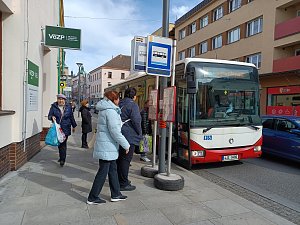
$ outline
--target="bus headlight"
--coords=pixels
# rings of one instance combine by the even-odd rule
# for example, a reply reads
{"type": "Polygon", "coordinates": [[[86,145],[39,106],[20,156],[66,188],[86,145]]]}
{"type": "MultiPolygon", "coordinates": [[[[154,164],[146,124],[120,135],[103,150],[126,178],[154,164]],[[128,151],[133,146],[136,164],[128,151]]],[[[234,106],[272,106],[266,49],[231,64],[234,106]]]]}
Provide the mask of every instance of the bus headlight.
{"type": "Polygon", "coordinates": [[[197,151],[192,151],[192,156],[195,157],[204,157],[205,155],[205,151],[204,150],[201,150],[197,151]]]}
{"type": "Polygon", "coordinates": [[[261,151],[261,146],[255,146],[254,148],[254,152],[257,152],[261,151]]]}

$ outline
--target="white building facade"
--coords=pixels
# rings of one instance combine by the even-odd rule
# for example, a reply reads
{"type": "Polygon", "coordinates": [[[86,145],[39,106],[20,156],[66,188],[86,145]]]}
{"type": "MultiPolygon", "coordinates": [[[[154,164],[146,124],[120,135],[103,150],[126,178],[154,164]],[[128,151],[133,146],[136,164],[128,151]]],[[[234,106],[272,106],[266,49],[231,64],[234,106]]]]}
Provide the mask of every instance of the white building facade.
{"type": "Polygon", "coordinates": [[[40,142],[43,129],[49,127],[50,123],[47,118],[48,113],[50,106],[56,100],[56,96],[58,89],[57,70],[57,65],[58,49],[45,47],[42,43],[43,39],[44,27],[47,25],[55,26],[59,25],[60,8],[59,1],[33,0],[28,1],[14,0],[0,0],[1,29],[0,36],[1,40],[0,77],[0,155],[2,160],[0,162],[0,177],[11,170],[16,170],[35,154],[40,150],[40,142]]]}

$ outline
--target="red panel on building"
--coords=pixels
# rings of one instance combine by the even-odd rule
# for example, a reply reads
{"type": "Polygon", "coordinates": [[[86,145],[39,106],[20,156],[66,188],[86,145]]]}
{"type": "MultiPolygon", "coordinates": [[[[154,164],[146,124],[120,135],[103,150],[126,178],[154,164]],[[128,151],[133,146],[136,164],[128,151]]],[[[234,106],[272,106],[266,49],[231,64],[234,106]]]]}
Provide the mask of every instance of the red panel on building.
{"type": "Polygon", "coordinates": [[[300,86],[287,86],[285,87],[280,87],[268,88],[268,94],[299,94],[300,92],[300,86]]]}
{"type": "Polygon", "coordinates": [[[293,106],[267,106],[267,114],[270,115],[274,115],[289,116],[293,115],[293,106]]]}
{"type": "Polygon", "coordinates": [[[294,114],[295,116],[299,116],[300,118],[300,106],[296,106],[295,108],[294,106],[294,114]]]}
{"type": "Polygon", "coordinates": [[[275,27],[274,39],[276,40],[281,38],[295,34],[300,33],[300,17],[296,17],[294,18],[278,24],[275,27]]]}
{"type": "Polygon", "coordinates": [[[273,72],[282,72],[295,70],[299,70],[300,68],[300,56],[294,56],[292,57],[283,58],[276,60],[274,60],[273,63],[273,72]]]}

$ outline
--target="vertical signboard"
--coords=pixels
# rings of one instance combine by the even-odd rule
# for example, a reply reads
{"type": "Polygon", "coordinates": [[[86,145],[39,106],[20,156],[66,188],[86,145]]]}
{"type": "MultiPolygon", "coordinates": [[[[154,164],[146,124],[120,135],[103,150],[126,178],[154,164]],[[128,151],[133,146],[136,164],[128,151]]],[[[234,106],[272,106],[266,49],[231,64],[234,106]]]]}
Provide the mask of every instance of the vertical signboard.
{"type": "Polygon", "coordinates": [[[175,111],[176,93],[176,87],[169,87],[164,89],[163,100],[163,121],[170,122],[175,122],[175,111]]]}
{"type": "Polygon", "coordinates": [[[148,118],[151,120],[157,120],[158,118],[158,90],[151,90],[149,96],[149,113],[148,118]]]}
{"type": "Polygon", "coordinates": [[[147,50],[147,42],[145,37],[135,36],[131,44],[132,51],[131,58],[131,66],[133,71],[145,72],[146,68],[147,50]]]}
{"type": "Polygon", "coordinates": [[[28,60],[28,64],[27,83],[27,111],[37,111],[38,109],[38,98],[39,80],[39,67],[35,64],[28,60]]]}

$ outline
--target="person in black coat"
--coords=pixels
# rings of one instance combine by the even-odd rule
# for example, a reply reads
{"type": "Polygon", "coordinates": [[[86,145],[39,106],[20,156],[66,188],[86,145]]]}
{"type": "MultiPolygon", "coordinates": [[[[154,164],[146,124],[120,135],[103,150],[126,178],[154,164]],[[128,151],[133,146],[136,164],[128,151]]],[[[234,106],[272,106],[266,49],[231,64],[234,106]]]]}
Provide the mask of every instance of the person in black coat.
{"type": "MultiPolygon", "coordinates": [[[[152,135],[152,130],[151,121],[149,119],[149,100],[147,100],[144,104],[144,109],[140,112],[141,116],[141,122],[142,134],[145,135],[152,135]]],[[[149,162],[151,161],[146,155],[146,153],[141,153],[140,158],[141,161],[149,162]]]]}
{"type": "Polygon", "coordinates": [[[56,123],[60,124],[61,127],[66,137],[65,141],[58,146],[59,152],[59,158],[58,162],[60,163],[60,166],[64,166],[66,158],[67,144],[67,140],[69,135],[71,135],[71,126],[73,127],[72,131],[75,132],[75,127],[77,126],[70,104],[66,104],[66,96],[62,94],[58,94],[57,97],[57,101],[52,104],[48,114],[48,119],[52,121],[52,122],[56,121],[56,123]]]}
{"type": "Polygon", "coordinates": [[[121,110],[121,119],[124,124],[123,125],[121,131],[127,140],[129,142],[130,146],[128,154],[125,154],[125,150],[120,145],[119,156],[117,161],[118,171],[118,175],[120,186],[121,191],[131,191],[137,188],[129,183],[128,177],[129,167],[134,153],[136,149],[139,150],[139,144],[142,139],[141,118],[140,112],[137,103],[135,103],[136,95],[136,88],[129,88],[125,90],[125,98],[120,101],[119,106],[121,110]]]}
{"type": "Polygon", "coordinates": [[[82,124],[82,148],[89,148],[87,141],[87,134],[90,132],[92,132],[92,122],[91,120],[92,116],[90,112],[89,105],[88,101],[87,100],[83,100],[82,102],[81,100],[81,106],[79,110],[81,112],[82,124]]]}

